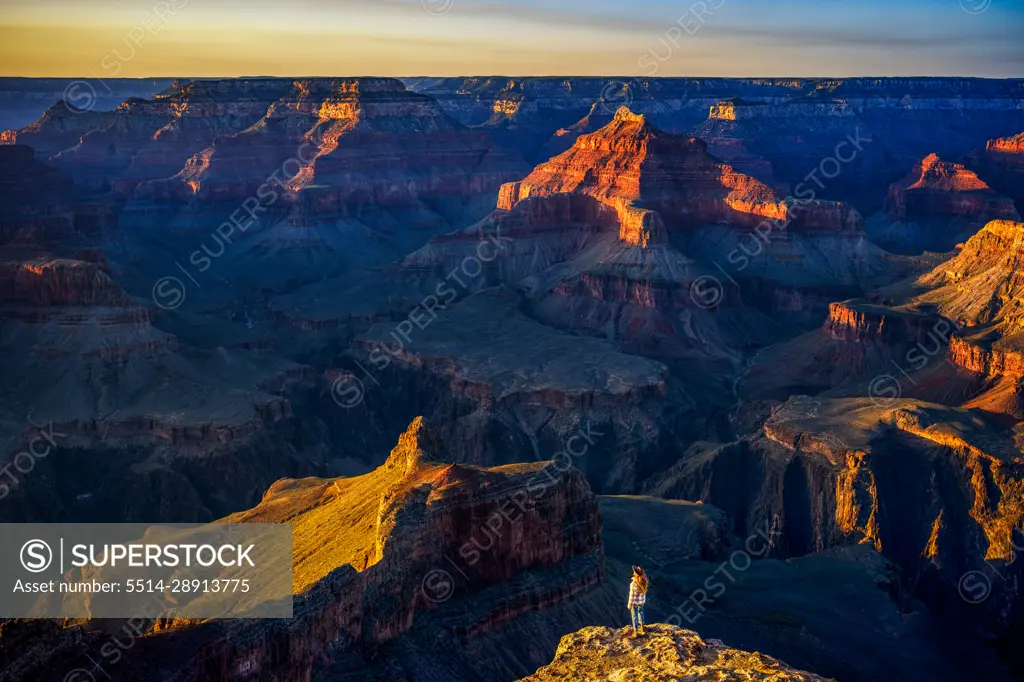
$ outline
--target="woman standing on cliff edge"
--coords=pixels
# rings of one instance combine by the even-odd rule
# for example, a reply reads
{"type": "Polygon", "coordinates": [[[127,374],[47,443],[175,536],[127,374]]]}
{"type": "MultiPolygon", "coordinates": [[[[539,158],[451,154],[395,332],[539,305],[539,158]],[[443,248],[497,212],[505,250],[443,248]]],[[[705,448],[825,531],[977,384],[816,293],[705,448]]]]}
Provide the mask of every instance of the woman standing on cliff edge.
{"type": "Polygon", "coordinates": [[[634,566],[627,605],[630,611],[633,628],[633,636],[644,635],[644,606],[646,599],[646,595],[648,588],[648,578],[643,569],[638,566],[634,566]]]}

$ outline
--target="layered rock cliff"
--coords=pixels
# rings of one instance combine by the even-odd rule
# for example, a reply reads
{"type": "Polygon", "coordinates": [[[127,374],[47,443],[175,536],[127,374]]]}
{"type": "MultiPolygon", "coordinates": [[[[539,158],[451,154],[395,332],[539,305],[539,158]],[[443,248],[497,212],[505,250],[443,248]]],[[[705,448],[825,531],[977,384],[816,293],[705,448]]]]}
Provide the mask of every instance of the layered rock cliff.
{"type": "Polygon", "coordinates": [[[173,85],[173,79],[148,79],[106,78],[101,80],[85,79],[41,78],[0,78],[0,131],[17,130],[36,121],[54,102],[68,101],[79,110],[110,111],[130,97],[149,98],[173,85]]]}
{"type": "MultiPolygon", "coordinates": [[[[259,506],[231,517],[227,521],[291,523],[294,530],[294,617],[278,621],[216,620],[161,629],[138,641],[118,664],[118,673],[149,680],[171,672],[185,679],[220,679],[243,675],[262,680],[294,681],[316,679],[338,668],[363,674],[365,680],[386,672],[391,651],[382,648],[433,614],[460,613],[460,636],[472,640],[524,614],[550,609],[592,588],[603,579],[603,558],[597,502],[579,472],[550,462],[491,469],[451,464],[427,425],[417,418],[402,436],[385,463],[375,471],[357,478],[282,480],[272,486],[259,506]]],[[[80,650],[55,655],[73,662],[80,650]]]]}
{"type": "Polygon", "coordinates": [[[983,150],[974,150],[965,158],[965,163],[997,191],[1010,197],[1017,203],[1018,214],[1024,209],[1024,160],[1024,132],[1015,136],[988,140],[983,150]]]}
{"type": "MultiPolygon", "coordinates": [[[[1021,81],[962,78],[879,78],[809,79],[641,78],[522,78],[488,77],[407,79],[411,88],[434,96],[448,113],[465,124],[482,126],[504,144],[523,150],[530,161],[537,162],[570,146],[577,134],[600,128],[621,104],[647,116],[658,128],[679,134],[694,133],[706,140],[734,140],[746,146],[754,156],[769,161],[782,181],[797,185],[850,134],[876,140],[890,152],[888,157],[878,149],[870,152],[870,164],[857,164],[862,172],[870,170],[875,178],[862,176],[830,185],[823,197],[857,201],[861,211],[873,210],[893,173],[901,173],[926,154],[935,150],[954,159],[994,137],[1016,134],[1020,129],[1021,81]],[[724,102],[738,120],[709,119],[709,112],[724,102]],[[964,125],[951,130],[947,121],[951,114],[963,119],[964,125]],[[552,138],[552,134],[563,129],[567,133],[552,138]]],[[[672,57],[674,51],[668,43],[653,48],[639,60],[643,67],[657,69],[658,63],[672,57]]]]}
{"type": "MultiPolygon", "coordinates": [[[[497,208],[507,210],[525,197],[568,192],[583,193],[615,207],[621,213],[634,202],[642,200],[644,206],[660,212],[663,220],[673,227],[690,226],[723,221],[743,227],[752,227],[766,219],[786,221],[789,207],[776,199],[770,188],[711,157],[703,140],[663,133],[653,128],[646,118],[623,107],[617,111],[611,123],[596,132],[579,137],[570,150],[537,167],[528,177],[502,190],[497,208]]],[[[819,223],[819,214],[812,205],[803,215],[800,224],[808,228],[841,229],[847,225],[842,218],[834,224],[819,223]]],[[[655,236],[656,243],[665,241],[665,236],[655,236]]]]}
{"type": "Polygon", "coordinates": [[[972,411],[886,395],[867,398],[795,397],[773,410],[761,429],[737,444],[716,447],[696,444],[670,471],[649,481],[648,493],[700,499],[720,507],[736,520],[738,533],[750,533],[768,523],[778,523],[778,550],[787,555],[798,555],[848,544],[870,544],[901,568],[916,595],[938,611],[958,613],[966,628],[1012,639],[1013,623],[1021,604],[1013,567],[1014,544],[1024,528],[1024,508],[1020,492],[1024,477],[1016,430],[972,411]],[[971,571],[994,572],[1008,577],[991,585],[991,600],[975,609],[961,601],[962,577],[971,571]],[[743,481],[741,495],[730,482],[743,481]]]}
{"type": "Polygon", "coordinates": [[[953,366],[990,379],[971,405],[994,412],[1020,416],[1023,410],[1019,388],[1021,347],[1020,333],[1021,311],[1021,284],[1018,265],[1024,223],[998,220],[989,223],[968,240],[956,256],[917,279],[914,286],[925,291],[916,295],[915,300],[934,307],[960,327],[950,344],[948,362],[953,366]]]}
{"type": "Polygon", "coordinates": [[[931,153],[917,164],[906,177],[890,186],[884,206],[884,214],[875,215],[869,222],[869,235],[880,244],[898,253],[919,253],[923,251],[946,252],[971,236],[988,221],[999,219],[1017,220],[1018,216],[1011,199],[995,192],[973,172],[962,164],[946,161],[931,153]]]}
{"type": "Polygon", "coordinates": [[[7,467],[39,432],[32,423],[61,434],[48,457],[39,458],[9,481],[0,515],[7,521],[79,519],[202,520],[251,502],[272,480],[310,465],[299,463],[292,448],[283,459],[273,430],[290,423],[291,405],[287,396],[312,377],[307,367],[253,352],[220,348],[196,352],[181,348],[176,338],[153,325],[153,310],[126,293],[103,253],[92,246],[116,230],[112,203],[76,186],[57,171],[36,161],[27,146],[0,146],[0,197],[5,207],[0,237],[0,369],[6,379],[0,395],[0,461],[7,467]],[[230,481],[216,490],[211,480],[230,481]]]}

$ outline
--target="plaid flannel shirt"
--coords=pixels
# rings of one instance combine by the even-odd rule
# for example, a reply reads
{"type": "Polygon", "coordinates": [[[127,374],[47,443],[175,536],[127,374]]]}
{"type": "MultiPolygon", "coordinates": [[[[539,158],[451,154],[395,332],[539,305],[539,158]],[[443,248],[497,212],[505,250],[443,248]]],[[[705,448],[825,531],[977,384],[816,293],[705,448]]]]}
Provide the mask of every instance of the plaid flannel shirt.
{"type": "Polygon", "coordinates": [[[641,592],[635,580],[631,581],[628,606],[631,608],[635,606],[641,606],[645,604],[646,598],[646,593],[641,592]]]}

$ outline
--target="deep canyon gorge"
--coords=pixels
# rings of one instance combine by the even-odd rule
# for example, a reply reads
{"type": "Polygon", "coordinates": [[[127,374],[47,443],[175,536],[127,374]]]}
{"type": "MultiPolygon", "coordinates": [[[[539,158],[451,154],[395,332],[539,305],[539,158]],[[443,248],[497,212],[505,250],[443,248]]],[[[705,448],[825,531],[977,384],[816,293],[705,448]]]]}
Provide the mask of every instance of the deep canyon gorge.
{"type": "MultiPolygon", "coordinates": [[[[88,111],[61,100],[62,79],[0,79],[5,129],[0,136],[0,466],[5,466],[0,522],[291,523],[295,535],[294,616],[291,620],[156,620],[112,665],[113,680],[403,681],[567,679],[576,660],[591,674],[669,680],[699,667],[702,679],[1008,681],[1024,676],[1024,80],[965,78],[602,78],[584,77],[254,78],[125,80],[88,111]],[[651,640],[628,652],[619,634],[631,566],[640,563],[652,574],[651,640]],[[720,594],[707,581],[730,561],[733,569],[720,594]],[[52,440],[45,457],[31,449],[42,432],[52,440]],[[652,673],[641,659],[675,662],[652,673]]],[[[111,640],[109,621],[0,620],[0,681],[59,679],[111,640]]]]}

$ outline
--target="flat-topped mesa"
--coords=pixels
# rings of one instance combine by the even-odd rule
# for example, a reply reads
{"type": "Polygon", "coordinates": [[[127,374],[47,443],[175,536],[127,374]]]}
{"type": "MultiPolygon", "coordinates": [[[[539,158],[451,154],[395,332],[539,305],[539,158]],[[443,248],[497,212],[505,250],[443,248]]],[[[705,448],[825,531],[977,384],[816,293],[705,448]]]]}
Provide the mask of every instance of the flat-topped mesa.
{"type": "MultiPolygon", "coordinates": [[[[499,194],[498,209],[508,211],[525,198],[560,193],[582,193],[614,207],[619,214],[621,238],[628,243],[648,246],[667,243],[667,230],[720,222],[751,228],[766,220],[784,220],[791,215],[790,210],[767,185],[724,164],[708,153],[707,144],[701,139],[664,133],[651,126],[646,117],[621,107],[609,124],[595,132],[579,136],[569,150],[539,165],[523,180],[503,186],[499,194]],[[660,213],[660,219],[636,211],[660,213]]],[[[844,205],[827,206],[812,201],[789,225],[795,229],[821,227],[837,230],[850,225],[850,214],[844,205]]]]}
{"type": "Polygon", "coordinates": [[[266,115],[268,118],[299,114],[312,117],[312,123],[321,127],[312,129],[304,128],[300,132],[309,131],[309,138],[314,139],[320,134],[329,135],[332,121],[350,121],[369,131],[397,133],[413,132],[428,133],[443,130],[458,130],[460,126],[445,116],[435,102],[428,97],[407,90],[400,80],[387,78],[359,78],[342,80],[326,79],[295,80],[294,89],[273,105],[266,115]]]}
{"type": "Polygon", "coordinates": [[[45,307],[62,305],[77,306],[133,307],[131,299],[97,263],[62,258],[42,257],[23,262],[0,262],[0,300],[12,302],[18,301],[35,306],[45,307]]]}
{"type": "Polygon", "coordinates": [[[964,165],[943,160],[933,153],[921,160],[904,179],[891,185],[886,200],[885,209],[890,217],[897,220],[915,216],[940,215],[967,217],[981,223],[989,220],[1000,219],[1015,220],[1019,218],[1012,200],[996,193],[972,171],[966,169],[964,165]]]}
{"type": "Polygon", "coordinates": [[[73,174],[79,183],[102,188],[112,187],[118,194],[127,195],[142,181],[174,175],[190,156],[213,142],[218,135],[230,134],[247,128],[258,121],[269,105],[283,94],[291,82],[280,79],[232,79],[223,81],[196,81],[176,85],[151,99],[129,98],[112,111],[69,114],[63,104],[55,105],[37,121],[17,132],[17,138],[37,146],[41,157],[50,158],[73,174]]]}
{"type": "Polygon", "coordinates": [[[951,364],[969,371],[991,377],[1003,376],[1016,380],[1024,378],[1024,347],[1005,348],[998,344],[987,344],[982,341],[953,337],[950,341],[947,361],[951,364]]]}
{"type": "Polygon", "coordinates": [[[954,328],[953,324],[934,313],[895,309],[872,304],[861,299],[830,303],[828,316],[821,330],[835,340],[884,345],[916,343],[924,342],[930,336],[948,341],[954,328]]]}
{"type": "MultiPolygon", "coordinates": [[[[34,143],[42,156],[68,168],[79,182],[129,196],[140,186],[139,198],[148,201],[187,201],[200,192],[203,183],[216,186],[202,191],[217,199],[253,194],[276,169],[288,185],[330,184],[334,173],[364,172],[362,168],[351,169],[331,163],[346,154],[344,149],[335,156],[340,136],[350,131],[381,135],[416,134],[453,137],[416,146],[413,168],[442,165],[444,153],[474,168],[487,167],[497,178],[468,177],[461,182],[473,191],[488,191],[522,171],[520,166],[501,168],[500,152],[491,151],[486,133],[469,131],[447,117],[430,97],[408,91],[400,80],[387,78],[311,79],[245,78],[181,83],[149,100],[130,98],[112,111],[73,117],[66,106],[56,105],[34,124],[5,135],[5,142],[34,143]],[[205,157],[201,173],[186,172],[168,184],[191,158],[193,168],[205,157]],[[324,162],[315,168],[312,164],[316,157],[324,162]]],[[[387,159],[406,158],[410,150],[382,138],[352,141],[350,154],[373,148],[383,170],[387,159]]],[[[362,193],[360,178],[349,175],[339,180],[362,193]]],[[[454,173],[441,175],[451,184],[454,173]]],[[[402,184],[388,179],[394,189],[402,184]]]]}
{"type": "Polygon", "coordinates": [[[989,140],[986,144],[986,152],[997,154],[1005,154],[1024,165],[1024,132],[1014,136],[989,140]]]}

